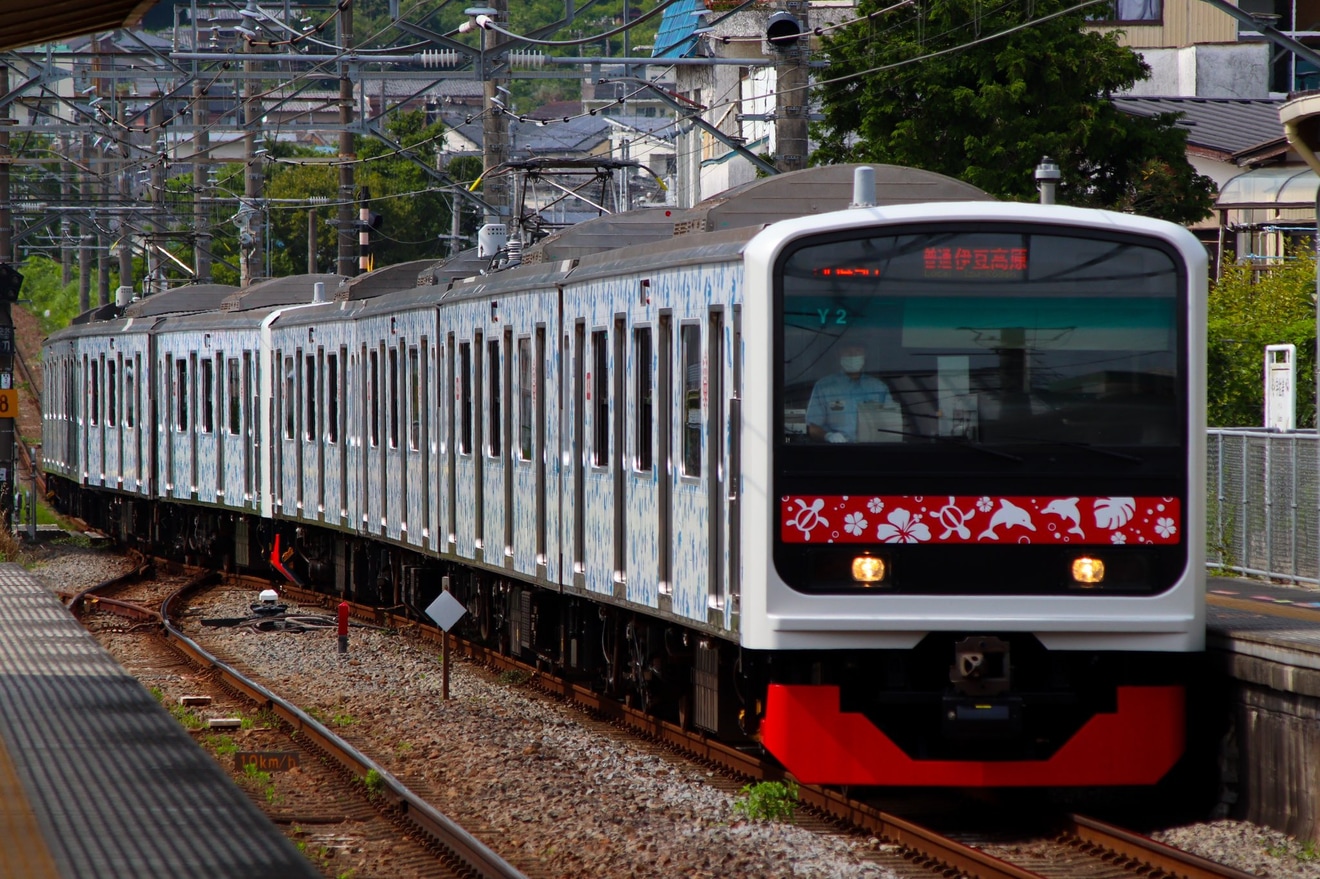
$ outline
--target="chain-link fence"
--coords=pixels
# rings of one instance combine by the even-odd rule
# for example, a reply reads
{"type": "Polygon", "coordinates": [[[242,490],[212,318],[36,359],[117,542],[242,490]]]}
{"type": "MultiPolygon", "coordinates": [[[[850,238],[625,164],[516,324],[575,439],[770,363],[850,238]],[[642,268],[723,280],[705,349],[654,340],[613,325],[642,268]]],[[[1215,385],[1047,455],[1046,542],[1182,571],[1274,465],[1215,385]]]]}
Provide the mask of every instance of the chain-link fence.
{"type": "Polygon", "coordinates": [[[1314,430],[1283,433],[1244,429],[1211,429],[1207,435],[1207,565],[1212,568],[1297,582],[1320,583],[1320,440],[1314,430]]]}

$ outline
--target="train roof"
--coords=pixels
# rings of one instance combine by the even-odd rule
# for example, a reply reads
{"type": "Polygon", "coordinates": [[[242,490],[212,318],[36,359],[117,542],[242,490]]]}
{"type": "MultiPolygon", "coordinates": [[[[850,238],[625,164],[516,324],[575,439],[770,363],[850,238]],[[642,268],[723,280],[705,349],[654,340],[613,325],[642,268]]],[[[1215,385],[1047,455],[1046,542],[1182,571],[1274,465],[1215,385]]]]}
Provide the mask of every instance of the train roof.
{"type": "Polygon", "coordinates": [[[664,241],[689,234],[760,226],[786,219],[846,209],[852,203],[854,171],[860,167],[871,167],[875,173],[876,204],[890,205],[958,201],[993,201],[990,195],[970,184],[937,173],[900,166],[880,164],[845,164],[814,167],[764,178],[726,190],[689,209],[647,208],[593,218],[562,230],[531,246],[523,256],[523,263],[548,262],[580,258],[618,248],[664,241]]]}
{"type": "MultiPolygon", "coordinates": [[[[231,285],[215,284],[197,284],[177,287],[135,300],[122,310],[122,316],[130,318],[152,317],[167,314],[214,310],[225,297],[233,293],[237,288],[231,285]]],[[[101,308],[87,313],[92,321],[107,320],[119,315],[118,309],[112,314],[103,314],[101,308]]]]}
{"type": "Polygon", "coordinates": [[[441,261],[435,258],[428,258],[386,266],[361,275],[346,279],[341,282],[330,298],[336,301],[354,301],[372,298],[387,293],[422,285],[421,276],[436,266],[441,261]]]}
{"type": "Polygon", "coordinates": [[[314,287],[316,283],[324,283],[326,291],[335,291],[347,277],[336,274],[326,273],[322,274],[306,274],[270,279],[235,291],[220,304],[220,311],[246,311],[263,308],[309,303],[313,300],[314,287]]]}

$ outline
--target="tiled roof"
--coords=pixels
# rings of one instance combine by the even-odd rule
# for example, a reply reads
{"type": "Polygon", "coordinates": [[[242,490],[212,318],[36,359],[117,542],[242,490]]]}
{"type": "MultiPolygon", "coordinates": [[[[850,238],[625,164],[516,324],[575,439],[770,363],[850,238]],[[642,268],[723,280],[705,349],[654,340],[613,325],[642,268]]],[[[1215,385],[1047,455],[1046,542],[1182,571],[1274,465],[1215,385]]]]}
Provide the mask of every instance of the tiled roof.
{"type": "Polygon", "coordinates": [[[1231,154],[1283,137],[1284,131],[1278,114],[1283,99],[1229,99],[1186,97],[1128,97],[1114,99],[1114,103],[1120,110],[1134,115],[1151,116],[1163,113],[1181,113],[1178,125],[1188,131],[1188,145],[1221,151],[1226,154],[1231,154]]]}
{"type": "Polygon", "coordinates": [[[694,32],[704,25],[704,17],[707,11],[703,0],[679,0],[664,11],[653,45],[652,57],[691,57],[699,36],[694,32]]]}

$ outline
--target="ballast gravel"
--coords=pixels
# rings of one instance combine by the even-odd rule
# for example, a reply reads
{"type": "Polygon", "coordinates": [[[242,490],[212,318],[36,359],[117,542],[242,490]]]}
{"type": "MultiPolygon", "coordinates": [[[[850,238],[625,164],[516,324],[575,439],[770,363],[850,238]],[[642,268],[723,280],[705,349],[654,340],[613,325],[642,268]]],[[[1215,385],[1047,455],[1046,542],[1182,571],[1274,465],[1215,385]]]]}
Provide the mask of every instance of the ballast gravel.
{"type": "MultiPolygon", "coordinates": [[[[876,839],[816,833],[791,824],[749,822],[733,808],[738,798],[690,763],[645,752],[589,727],[577,713],[471,664],[456,661],[451,669],[450,701],[441,700],[442,668],[437,649],[405,636],[362,627],[351,629],[348,654],[339,654],[335,628],[277,632],[203,626],[201,619],[246,616],[257,595],[253,589],[218,588],[189,619],[185,629],[207,649],[263,677],[268,687],[306,710],[501,853],[507,860],[536,874],[569,877],[889,877],[895,874],[865,858],[867,852],[882,846],[876,839]]],[[[1222,819],[1175,828],[1155,835],[1163,841],[1259,876],[1280,879],[1320,879],[1320,861],[1314,849],[1271,829],[1222,819]]],[[[68,592],[113,576],[124,568],[119,558],[86,549],[45,547],[34,569],[54,590],[68,592]]]]}

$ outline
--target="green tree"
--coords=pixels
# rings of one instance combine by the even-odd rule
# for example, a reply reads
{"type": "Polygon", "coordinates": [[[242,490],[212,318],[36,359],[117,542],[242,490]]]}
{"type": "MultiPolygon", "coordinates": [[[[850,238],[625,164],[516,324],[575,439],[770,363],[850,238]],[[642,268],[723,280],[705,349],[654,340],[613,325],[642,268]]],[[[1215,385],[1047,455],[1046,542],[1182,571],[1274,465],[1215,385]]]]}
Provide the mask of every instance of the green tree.
{"type": "MultiPolygon", "coordinates": [[[[1214,183],[1193,169],[1185,156],[1186,138],[1171,114],[1144,118],[1121,113],[1110,96],[1149,76],[1149,69],[1133,51],[1118,44],[1115,35],[1086,31],[1083,10],[1042,19],[1071,5],[1071,0],[1044,0],[989,8],[974,0],[930,0],[911,12],[869,16],[826,40],[830,66],[821,76],[824,120],[816,127],[820,145],[812,160],[820,163],[866,161],[919,167],[964,180],[1002,199],[1029,200],[1037,197],[1033,169],[1043,155],[1053,157],[1063,170],[1057,198],[1067,204],[1132,211],[1186,224],[1207,216],[1213,202],[1214,183]]],[[[862,0],[857,9],[862,16],[880,12],[880,0],[862,0]]]]}
{"type": "Polygon", "coordinates": [[[62,265],[57,261],[41,255],[26,258],[19,268],[24,277],[20,298],[28,301],[24,304],[38,319],[44,332],[49,333],[68,325],[69,321],[79,313],[79,287],[77,278],[67,285],[62,283],[62,265]]]}
{"type": "Polygon", "coordinates": [[[1297,351],[1297,423],[1299,427],[1315,426],[1316,264],[1309,245],[1295,248],[1284,262],[1258,274],[1251,265],[1227,261],[1221,279],[1211,287],[1208,303],[1207,356],[1207,394],[1208,424],[1217,427],[1257,427],[1263,423],[1264,347],[1270,344],[1295,344],[1297,351]]]}

